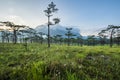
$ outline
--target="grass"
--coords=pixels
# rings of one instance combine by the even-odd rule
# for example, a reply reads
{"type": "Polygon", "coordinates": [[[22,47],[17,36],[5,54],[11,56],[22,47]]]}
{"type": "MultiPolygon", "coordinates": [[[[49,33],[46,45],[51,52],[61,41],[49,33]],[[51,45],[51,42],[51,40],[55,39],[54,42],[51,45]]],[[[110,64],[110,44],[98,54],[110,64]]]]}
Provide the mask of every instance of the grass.
{"type": "Polygon", "coordinates": [[[112,48],[111,48],[108,46],[82,46],[84,47],[76,46],[69,46],[69,47],[65,45],[52,45],[51,48],[47,48],[47,45],[43,44],[43,45],[35,43],[31,44],[28,44],[28,48],[27,52],[24,46],[22,45],[24,44],[15,44],[17,45],[9,44],[0,44],[0,80],[119,80],[120,78],[120,48],[119,46],[115,46],[112,48]]]}

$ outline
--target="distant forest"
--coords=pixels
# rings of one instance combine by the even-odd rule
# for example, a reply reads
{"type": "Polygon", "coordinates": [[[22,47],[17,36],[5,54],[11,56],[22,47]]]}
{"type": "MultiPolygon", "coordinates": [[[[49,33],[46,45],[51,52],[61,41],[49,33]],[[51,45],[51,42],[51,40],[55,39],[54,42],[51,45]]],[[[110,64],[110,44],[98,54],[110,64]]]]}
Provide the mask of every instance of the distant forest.
{"type": "MultiPolygon", "coordinates": [[[[53,44],[58,44],[62,45],[63,44],[67,44],[68,46],[73,45],[77,45],[81,46],[86,45],[90,46],[93,45],[91,46],[100,45],[106,45],[110,44],[111,48],[113,44],[120,45],[120,26],[108,25],[108,27],[106,29],[102,30],[99,32],[98,31],[98,36],[92,35],[90,35],[85,38],[84,36],[80,35],[81,36],[76,36],[76,34],[72,33],[72,29],[74,28],[66,28],[66,34],[63,34],[67,37],[66,38],[62,37],[64,35],[58,34],[54,36],[50,36],[50,43],[53,44]]],[[[13,44],[20,43],[41,43],[39,44],[47,43],[48,39],[48,35],[42,32],[38,32],[34,29],[24,25],[15,25],[14,23],[10,22],[0,22],[3,24],[9,27],[9,28],[5,30],[1,28],[0,31],[0,37],[1,35],[0,39],[1,43],[15,43],[13,44]]]]}

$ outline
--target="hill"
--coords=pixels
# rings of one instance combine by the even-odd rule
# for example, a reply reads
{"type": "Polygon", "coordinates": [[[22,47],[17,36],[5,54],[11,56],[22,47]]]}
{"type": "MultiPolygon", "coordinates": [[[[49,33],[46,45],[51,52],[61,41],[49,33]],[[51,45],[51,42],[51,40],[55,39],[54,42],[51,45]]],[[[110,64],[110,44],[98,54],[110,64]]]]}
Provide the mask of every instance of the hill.
{"type": "MultiPolygon", "coordinates": [[[[62,37],[67,37],[65,35],[66,31],[67,33],[66,28],[69,28],[67,26],[57,25],[53,25],[55,26],[50,26],[50,32],[51,36],[52,36],[59,35],[57,34],[64,36],[62,37]]],[[[48,34],[48,29],[47,25],[40,25],[38,26],[34,29],[38,32],[42,32],[46,34],[48,34]]],[[[75,35],[78,36],[80,36],[80,29],[75,27],[76,26],[70,26],[73,28],[71,32],[75,35]]]]}

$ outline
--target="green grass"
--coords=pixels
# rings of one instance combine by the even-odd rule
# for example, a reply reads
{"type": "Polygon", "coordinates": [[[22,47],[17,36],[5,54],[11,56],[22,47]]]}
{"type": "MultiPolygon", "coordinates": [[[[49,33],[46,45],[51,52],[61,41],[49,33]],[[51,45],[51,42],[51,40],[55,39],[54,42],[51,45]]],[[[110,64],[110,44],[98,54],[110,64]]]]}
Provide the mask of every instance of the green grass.
{"type": "Polygon", "coordinates": [[[76,46],[69,46],[69,47],[65,45],[51,45],[51,48],[47,48],[47,45],[43,44],[43,45],[35,43],[31,44],[28,44],[28,48],[27,52],[24,46],[22,45],[24,44],[15,44],[17,45],[11,44],[0,44],[0,80],[119,80],[120,78],[120,48],[119,46],[115,46],[112,48],[111,48],[108,46],[82,46],[84,47],[76,46]]]}

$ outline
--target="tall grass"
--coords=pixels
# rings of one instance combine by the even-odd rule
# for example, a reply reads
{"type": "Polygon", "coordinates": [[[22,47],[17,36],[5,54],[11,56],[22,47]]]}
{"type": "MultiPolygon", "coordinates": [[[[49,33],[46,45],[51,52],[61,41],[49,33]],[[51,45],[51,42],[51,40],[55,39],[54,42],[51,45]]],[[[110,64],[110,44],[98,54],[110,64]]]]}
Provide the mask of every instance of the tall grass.
{"type": "Polygon", "coordinates": [[[115,45],[112,49],[108,46],[82,46],[84,47],[76,46],[69,46],[69,47],[65,45],[51,45],[51,48],[47,48],[47,45],[43,44],[44,45],[34,43],[32,44],[28,44],[27,48],[29,49],[26,52],[24,45],[22,44],[15,44],[17,45],[11,44],[0,44],[0,80],[119,80],[120,78],[119,73],[120,75],[120,47],[116,46],[115,45]]]}

